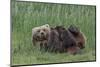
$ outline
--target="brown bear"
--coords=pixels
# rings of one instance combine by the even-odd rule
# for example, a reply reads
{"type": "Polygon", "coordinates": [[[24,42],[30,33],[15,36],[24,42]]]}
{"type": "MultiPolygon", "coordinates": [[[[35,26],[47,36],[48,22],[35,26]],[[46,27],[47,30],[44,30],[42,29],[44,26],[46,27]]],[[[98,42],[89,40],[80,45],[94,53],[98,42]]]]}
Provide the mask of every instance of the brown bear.
{"type": "Polygon", "coordinates": [[[77,44],[76,40],[70,32],[71,31],[67,30],[62,26],[56,26],[54,29],[53,27],[50,33],[50,34],[47,45],[48,45],[48,50],[54,52],[68,52],[72,54],[76,54],[79,50],[78,46],[77,48],[77,44]]]}
{"type": "Polygon", "coordinates": [[[79,30],[79,28],[74,25],[70,25],[68,29],[72,34],[76,40],[78,44],[77,44],[80,49],[81,49],[85,48],[86,38],[84,34],[79,30]]]}

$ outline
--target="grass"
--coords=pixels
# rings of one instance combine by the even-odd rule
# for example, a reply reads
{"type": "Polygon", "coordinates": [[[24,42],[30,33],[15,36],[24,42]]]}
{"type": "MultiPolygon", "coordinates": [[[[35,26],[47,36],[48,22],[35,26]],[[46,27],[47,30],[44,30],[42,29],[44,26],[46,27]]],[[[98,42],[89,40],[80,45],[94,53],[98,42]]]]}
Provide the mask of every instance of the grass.
{"type": "Polygon", "coordinates": [[[12,19],[12,32],[11,30],[12,36],[12,55],[12,65],[16,65],[37,64],[54,63],[65,62],[70,62],[87,61],[92,61],[96,60],[95,57],[95,43],[96,39],[95,34],[96,36],[95,27],[96,22],[95,15],[95,6],[91,6],[73,5],[55,4],[42,3],[24,2],[17,2],[12,0],[11,7],[13,8],[11,9],[12,13],[11,17],[12,19]],[[74,24],[80,28],[82,32],[86,35],[87,39],[86,47],[83,51],[82,49],[83,54],[71,55],[67,53],[54,53],[42,52],[38,50],[38,47],[33,47],[31,40],[32,30],[33,27],[39,26],[45,24],[47,23],[52,27],[58,25],[62,25],[67,28],[69,25],[74,24]]]}

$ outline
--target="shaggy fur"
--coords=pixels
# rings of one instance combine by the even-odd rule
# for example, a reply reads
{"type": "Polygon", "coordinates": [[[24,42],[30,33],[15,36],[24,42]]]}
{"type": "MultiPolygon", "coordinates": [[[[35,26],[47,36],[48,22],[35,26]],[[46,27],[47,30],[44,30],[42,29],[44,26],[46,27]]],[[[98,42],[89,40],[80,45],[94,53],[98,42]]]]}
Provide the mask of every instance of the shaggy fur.
{"type": "Polygon", "coordinates": [[[62,43],[65,48],[69,48],[70,47],[78,45],[77,44],[75,38],[73,38],[73,36],[68,30],[64,30],[66,31],[63,31],[61,35],[62,43]]]}
{"type": "Polygon", "coordinates": [[[64,27],[60,26],[56,26],[53,30],[53,27],[50,33],[49,39],[47,44],[48,46],[48,51],[57,52],[68,52],[72,54],[76,54],[79,50],[78,49],[80,48],[77,47],[77,43],[75,39],[71,33],[70,32],[70,31],[65,29],[64,27]]]}
{"type": "Polygon", "coordinates": [[[52,29],[50,33],[50,34],[47,45],[47,51],[54,52],[62,52],[63,51],[61,43],[59,38],[59,34],[56,29],[52,29]]]}
{"type": "Polygon", "coordinates": [[[67,50],[68,53],[75,54],[79,52],[79,47],[78,49],[76,40],[70,32],[69,30],[64,30],[61,35],[62,43],[63,46],[65,51],[67,50]]]}
{"type": "Polygon", "coordinates": [[[72,34],[73,36],[76,40],[78,44],[77,44],[80,49],[86,48],[85,47],[86,37],[85,36],[79,29],[79,28],[73,25],[71,25],[68,29],[72,34]]]}

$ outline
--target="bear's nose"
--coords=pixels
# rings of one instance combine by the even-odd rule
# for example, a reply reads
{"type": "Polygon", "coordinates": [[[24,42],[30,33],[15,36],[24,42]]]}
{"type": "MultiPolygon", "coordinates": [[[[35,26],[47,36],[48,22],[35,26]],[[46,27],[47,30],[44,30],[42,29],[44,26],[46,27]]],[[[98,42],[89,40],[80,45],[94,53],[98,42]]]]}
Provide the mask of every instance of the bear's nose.
{"type": "Polygon", "coordinates": [[[41,36],[42,35],[45,33],[41,32],[41,36]]]}

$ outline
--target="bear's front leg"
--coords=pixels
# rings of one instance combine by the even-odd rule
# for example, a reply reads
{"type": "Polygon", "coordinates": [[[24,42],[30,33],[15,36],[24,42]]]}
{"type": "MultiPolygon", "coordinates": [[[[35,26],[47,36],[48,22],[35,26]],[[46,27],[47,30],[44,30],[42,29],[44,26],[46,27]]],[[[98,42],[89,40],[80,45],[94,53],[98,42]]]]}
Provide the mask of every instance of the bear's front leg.
{"type": "Polygon", "coordinates": [[[41,41],[40,45],[40,49],[41,51],[43,47],[43,43],[41,41]]]}

